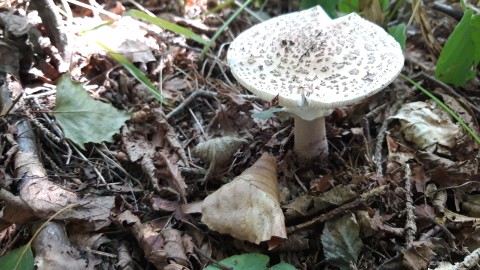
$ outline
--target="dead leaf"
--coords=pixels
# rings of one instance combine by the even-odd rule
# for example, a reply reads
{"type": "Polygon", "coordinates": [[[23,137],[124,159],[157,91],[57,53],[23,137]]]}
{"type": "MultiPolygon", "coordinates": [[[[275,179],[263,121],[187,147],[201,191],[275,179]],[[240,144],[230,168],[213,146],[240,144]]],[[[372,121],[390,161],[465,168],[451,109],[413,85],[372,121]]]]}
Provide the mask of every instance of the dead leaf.
{"type": "Polygon", "coordinates": [[[169,269],[169,267],[180,267],[172,269],[185,269],[183,268],[191,269],[191,264],[187,256],[187,251],[191,252],[191,245],[189,242],[190,237],[182,237],[180,231],[173,229],[165,229],[161,226],[154,221],[142,224],[140,219],[131,212],[127,210],[115,217],[115,222],[122,225],[126,228],[130,228],[133,234],[144,252],[146,258],[150,262],[158,269],[169,269]]]}
{"type": "Polygon", "coordinates": [[[407,249],[402,249],[400,256],[396,256],[382,265],[378,268],[379,270],[398,269],[405,269],[418,270],[427,269],[431,260],[437,254],[433,251],[434,245],[429,241],[419,241],[417,242],[413,242],[411,247],[407,249]]]}
{"type": "Polygon", "coordinates": [[[356,265],[359,255],[362,250],[364,245],[359,236],[360,229],[354,214],[349,211],[341,217],[326,221],[321,237],[325,258],[331,264],[343,269],[352,269],[351,265],[356,265]]]}
{"type": "Polygon", "coordinates": [[[468,224],[470,227],[470,224],[474,224],[472,225],[476,226],[480,225],[480,220],[479,218],[471,217],[456,213],[447,209],[445,209],[445,217],[451,222],[461,224],[468,224]]]}
{"type": "Polygon", "coordinates": [[[202,208],[202,221],[211,229],[220,233],[229,234],[238,239],[245,240],[258,244],[263,241],[274,240],[275,238],[286,239],[286,229],[284,223],[284,217],[278,201],[279,195],[277,184],[276,159],[268,153],[264,153],[254,164],[231,182],[223,186],[218,190],[205,198],[202,208]]]}
{"type": "Polygon", "coordinates": [[[428,266],[432,258],[436,255],[432,250],[433,246],[431,242],[427,241],[421,242],[414,242],[410,248],[402,250],[403,258],[403,263],[408,269],[417,270],[427,269],[428,266]]]}
{"type": "Polygon", "coordinates": [[[180,198],[175,198],[175,200],[168,200],[159,196],[152,194],[150,194],[145,197],[145,199],[151,206],[153,210],[157,211],[162,210],[160,211],[172,212],[176,210],[176,209],[180,207],[180,198]]]}
{"type": "Polygon", "coordinates": [[[467,212],[469,216],[476,217],[480,217],[480,195],[476,194],[465,194],[464,198],[465,197],[463,202],[461,202],[461,209],[467,212]]]}
{"type": "Polygon", "coordinates": [[[431,100],[427,100],[426,102],[421,101],[404,104],[395,115],[390,118],[399,119],[406,140],[414,143],[418,148],[423,150],[433,145],[439,145],[451,148],[455,146],[457,137],[462,133],[462,129],[458,125],[454,124],[450,115],[431,100]]]}
{"type": "Polygon", "coordinates": [[[199,143],[193,150],[194,155],[198,156],[201,160],[210,165],[205,175],[205,179],[211,179],[219,170],[223,169],[224,166],[228,164],[235,153],[243,144],[248,142],[244,139],[233,136],[223,136],[225,137],[214,138],[209,140],[205,142],[199,143]]]}
{"type": "Polygon", "coordinates": [[[307,216],[312,215],[326,209],[327,207],[336,206],[340,205],[348,201],[353,199],[359,195],[354,191],[355,185],[338,185],[333,188],[329,190],[318,196],[303,195],[298,197],[293,201],[282,207],[286,209],[286,216],[287,220],[291,220],[297,217],[302,216],[307,216]]]}
{"type": "Polygon", "coordinates": [[[29,17],[25,16],[15,15],[11,13],[1,13],[0,15],[0,19],[1,23],[6,27],[5,31],[9,31],[7,32],[15,37],[20,37],[24,35],[29,33],[33,27],[33,26],[29,21],[29,17]]]}

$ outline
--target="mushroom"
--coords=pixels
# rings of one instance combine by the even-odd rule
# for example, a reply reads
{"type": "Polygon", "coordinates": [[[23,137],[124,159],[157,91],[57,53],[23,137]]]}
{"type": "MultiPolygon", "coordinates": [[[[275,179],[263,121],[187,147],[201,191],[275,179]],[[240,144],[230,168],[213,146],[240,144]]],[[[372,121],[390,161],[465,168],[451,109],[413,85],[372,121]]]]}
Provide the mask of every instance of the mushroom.
{"type": "Polygon", "coordinates": [[[300,158],[307,159],[318,157],[326,157],[328,153],[328,146],[325,129],[325,117],[331,113],[332,109],[347,106],[362,100],[380,91],[393,81],[400,72],[404,64],[404,58],[400,45],[379,26],[364,19],[354,13],[332,20],[328,16],[321,7],[317,6],[310,9],[279,16],[256,25],[240,34],[231,44],[227,56],[232,73],[239,83],[262,99],[270,101],[278,97],[278,104],[294,115],[294,150],[300,158]]]}

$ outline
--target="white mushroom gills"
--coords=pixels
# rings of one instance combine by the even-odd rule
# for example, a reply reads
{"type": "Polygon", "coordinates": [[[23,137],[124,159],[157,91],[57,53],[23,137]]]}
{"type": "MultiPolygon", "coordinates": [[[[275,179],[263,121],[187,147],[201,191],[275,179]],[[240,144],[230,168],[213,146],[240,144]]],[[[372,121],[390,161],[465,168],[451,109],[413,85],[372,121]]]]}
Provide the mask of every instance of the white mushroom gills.
{"type": "Polygon", "coordinates": [[[332,21],[319,6],[311,9],[279,16],[254,26],[239,35],[231,44],[227,56],[232,73],[239,83],[262,99],[269,101],[277,97],[279,104],[295,115],[296,130],[295,135],[295,151],[301,156],[308,158],[318,155],[325,156],[328,152],[326,141],[317,144],[314,140],[325,140],[324,121],[317,120],[331,113],[331,109],[342,107],[358,102],[382,90],[398,76],[404,64],[404,58],[399,43],[380,27],[353,13],[332,21]],[[315,124],[324,126],[314,130],[322,130],[323,134],[315,133],[309,142],[309,136],[302,136],[302,142],[298,142],[299,132],[314,133],[299,128],[315,124]],[[299,144],[314,147],[305,155],[299,151],[299,144]],[[297,121],[309,121],[298,125],[297,121]]]}

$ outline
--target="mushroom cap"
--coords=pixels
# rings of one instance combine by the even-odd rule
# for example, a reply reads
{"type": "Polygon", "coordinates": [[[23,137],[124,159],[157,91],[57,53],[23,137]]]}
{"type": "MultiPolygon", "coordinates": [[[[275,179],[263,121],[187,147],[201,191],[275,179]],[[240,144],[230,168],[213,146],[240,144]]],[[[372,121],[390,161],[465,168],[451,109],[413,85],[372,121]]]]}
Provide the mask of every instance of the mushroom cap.
{"type": "Polygon", "coordinates": [[[331,21],[327,14],[318,6],[313,8],[276,17],[254,26],[240,34],[231,44],[227,56],[232,73],[239,83],[262,99],[269,101],[278,96],[278,104],[307,121],[330,114],[331,109],[353,104],[382,90],[398,76],[404,64],[404,58],[400,45],[385,30],[353,13],[331,21]]]}

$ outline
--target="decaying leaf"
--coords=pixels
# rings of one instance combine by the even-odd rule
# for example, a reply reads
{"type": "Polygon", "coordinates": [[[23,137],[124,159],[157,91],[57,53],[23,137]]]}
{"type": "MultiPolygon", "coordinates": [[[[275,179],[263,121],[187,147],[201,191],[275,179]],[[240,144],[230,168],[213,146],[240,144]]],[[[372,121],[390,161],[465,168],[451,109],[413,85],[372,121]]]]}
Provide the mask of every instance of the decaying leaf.
{"type": "Polygon", "coordinates": [[[202,207],[202,221],[211,229],[220,233],[229,234],[238,239],[245,240],[258,244],[263,241],[283,239],[286,239],[286,229],[284,223],[284,217],[278,201],[279,193],[277,186],[276,159],[268,153],[264,153],[254,164],[231,182],[223,186],[215,192],[205,198],[202,207]]]}
{"type": "Polygon", "coordinates": [[[350,269],[350,265],[354,265],[357,261],[359,255],[363,247],[363,243],[359,237],[359,226],[353,213],[349,212],[338,218],[326,222],[321,238],[321,241],[324,248],[324,253],[328,262],[343,269],[350,269]]]}
{"type": "Polygon", "coordinates": [[[450,148],[455,146],[457,137],[461,135],[462,130],[459,126],[452,122],[451,116],[441,108],[432,100],[428,100],[425,102],[421,101],[404,104],[396,114],[390,118],[399,119],[405,138],[415,144],[420,149],[425,149],[433,145],[438,145],[450,148]]]}
{"type": "Polygon", "coordinates": [[[464,200],[461,205],[462,209],[463,210],[467,212],[469,216],[476,217],[480,217],[480,195],[476,194],[465,194],[465,196],[464,200]]]}
{"type": "Polygon", "coordinates": [[[209,179],[219,170],[228,163],[231,159],[233,155],[243,144],[248,142],[244,139],[233,136],[223,136],[225,137],[214,138],[202,143],[200,143],[194,148],[193,153],[206,163],[210,165],[205,175],[205,179],[209,179]]]}
{"type": "Polygon", "coordinates": [[[401,252],[403,254],[403,258],[402,262],[405,270],[406,269],[419,270],[427,268],[431,260],[435,254],[433,250],[432,251],[433,246],[431,242],[427,241],[419,241],[413,243],[411,247],[407,249],[402,249],[401,252]]]}
{"type": "MultiPolygon", "coordinates": [[[[429,269],[433,269],[431,264],[432,260],[436,261],[440,259],[446,260],[451,259],[451,254],[444,239],[432,237],[427,240],[413,242],[409,248],[401,248],[400,253],[392,259],[388,260],[378,268],[379,270],[400,269],[410,269],[414,270],[429,269]]],[[[454,269],[452,268],[441,268],[437,266],[436,270],[445,269],[454,269]]]]}
{"type": "Polygon", "coordinates": [[[156,269],[191,269],[189,260],[187,253],[193,253],[193,251],[188,248],[190,245],[191,237],[187,235],[182,235],[177,229],[165,229],[155,222],[150,222],[142,223],[140,219],[131,212],[127,210],[120,214],[115,216],[114,220],[116,223],[129,228],[138,242],[144,253],[145,258],[154,265],[156,269]]]}
{"type": "Polygon", "coordinates": [[[342,204],[357,197],[358,197],[358,193],[354,191],[355,185],[338,185],[333,188],[329,190],[318,196],[304,195],[298,197],[294,200],[288,204],[283,206],[286,210],[286,216],[287,220],[293,219],[297,217],[304,216],[312,215],[326,209],[328,207],[341,205],[342,204]]]}

